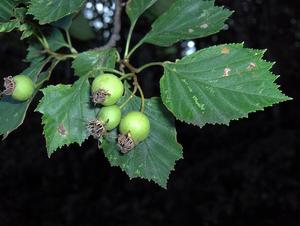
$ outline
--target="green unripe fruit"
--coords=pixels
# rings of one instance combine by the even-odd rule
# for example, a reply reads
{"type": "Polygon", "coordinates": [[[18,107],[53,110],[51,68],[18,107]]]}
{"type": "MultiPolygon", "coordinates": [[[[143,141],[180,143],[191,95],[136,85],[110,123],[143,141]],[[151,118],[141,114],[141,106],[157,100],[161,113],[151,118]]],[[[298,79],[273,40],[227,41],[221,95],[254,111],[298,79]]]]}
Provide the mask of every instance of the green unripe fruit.
{"type": "Polygon", "coordinates": [[[121,81],[118,77],[112,74],[103,74],[95,78],[92,84],[92,89],[93,101],[95,104],[99,104],[99,103],[105,106],[107,106],[114,105],[121,97],[123,95],[124,89],[123,83],[121,81]]]}
{"type": "Polygon", "coordinates": [[[11,76],[4,78],[4,85],[5,89],[3,93],[3,94],[7,95],[11,95],[13,99],[20,101],[25,101],[32,97],[33,94],[35,89],[33,81],[27,76],[23,75],[18,75],[13,77],[11,76]]]}
{"type": "Polygon", "coordinates": [[[144,114],[140,112],[134,111],[130,112],[122,118],[119,128],[121,134],[127,134],[131,137],[135,144],[136,144],[144,140],[148,137],[150,130],[150,123],[148,117],[144,114]]]}
{"type": "Polygon", "coordinates": [[[32,80],[27,76],[23,75],[18,75],[14,77],[13,78],[13,79],[15,83],[15,88],[12,94],[12,98],[19,101],[23,101],[27,100],[32,97],[34,90],[34,84],[32,80]]]}
{"type": "Polygon", "coordinates": [[[103,107],[100,111],[98,115],[98,120],[105,126],[106,130],[111,130],[117,127],[119,124],[121,120],[121,112],[120,108],[116,105],[112,105],[112,106],[103,107]]]}

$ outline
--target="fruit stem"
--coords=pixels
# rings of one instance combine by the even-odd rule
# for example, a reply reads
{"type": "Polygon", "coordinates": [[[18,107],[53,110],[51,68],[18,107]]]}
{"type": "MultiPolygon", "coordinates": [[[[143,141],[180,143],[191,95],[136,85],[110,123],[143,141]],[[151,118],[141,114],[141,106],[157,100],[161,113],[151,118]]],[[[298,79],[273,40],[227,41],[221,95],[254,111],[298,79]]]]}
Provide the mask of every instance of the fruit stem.
{"type": "Polygon", "coordinates": [[[124,75],[125,74],[121,72],[112,68],[101,67],[103,68],[100,68],[104,71],[102,72],[109,72],[114,73],[118,75],[122,76],[121,79],[124,75]]]}
{"type": "Polygon", "coordinates": [[[128,102],[134,95],[137,91],[138,90],[141,96],[141,110],[140,110],[143,114],[145,107],[145,99],[143,91],[140,85],[139,84],[136,73],[138,73],[138,69],[133,66],[129,63],[128,59],[126,59],[121,61],[121,65],[123,65],[127,67],[130,70],[134,80],[133,82],[134,88],[133,96],[129,98],[129,100],[124,103],[126,104],[122,104],[122,107],[126,105],[128,102]]]}
{"type": "Polygon", "coordinates": [[[145,107],[145,99],[143,91],[140,85],[139,84],[138,82],[137,84],[137,89],[138,89],[141,96],[141,107],[140,111],[143,113],[144,113],[145,107]]]}
{"type": "Polygon", "coordinates": [[[120,80],[123,80],[134,76],[134,73],[130,73],[126,74],[121,77],[120,76],[120,80]]]}
{"type": "Polygon", "coordinates": [[[41,38],[39,35],[35,34],[35,36],[41,44],[45,49],[49,48],[49,45],[45,37],[44,38],[43,34],[41,38]]]}
{"type": "Polygon", "coordinates": [[[56,66],[60,61],[61,60],[55,60],[57,61],[53,61],[48,71],[48,76],[40,82],[36,84],[35,83],[35,88],[39,88],[42,84],[43,85],[44,82],[48,81],[51,77],[53,71],[56,66]]]}
{"type": "Polygon", "coordinates": [[[77,54],[64,54],[53,52],[52,50],[48,49],[45,48],[45,49],[40,52],[45,53],[47,53],[48,54],[54,58],[60,61],[65,60],[69,58],[75,59],[77,56],[77,54]]]}
{"type": "Polygon", "coordinates": [[[146,64],[141,67],[137,69],[137,73],[139,73],[144,70],[150,67],[155,66],[163,66],[163,63],[161,62],[153,62],[146,64]]]}
{"type": "MultiPolygon", "coordinates": [[[[134,89],[132,93],[129,97],[120,107],[120,109],[124,108],[127,104],[135,95],[138,89],[139,88],[135,85],[134,84],[134,89]]],[[[133,84],[135,83],[134,81],[133,84]]]]}
{"type": "Polygon", "coordinates": [[[117,58],[117,62],[120,62],[121,61],[121,57],[119,51],[116,51],[117,58]]]}
{"type": "MultiPolygon", "coordinates": [[[[35,34],[35,36],[44,48],[45,49],[40,52],[45,53],[46,53],[55,58],[58,60],[65,60],[69,58],[73,58],[74,59],[76,58],[78,53],[77,52],[70,44],[70,42],[69,44],[70,52],[71,50],[72,54],[63,54],[54,52],[51,50],[46,38],[41,34],[41,38],[39,35],[35,34]],[[72,47],[73,49],[73,50],[71,49],[72,47]]],[[[68,40],[69,39],[68,37],[68,34],[67,36],[68,40]]],[[[69,42],[70,40],[67,41],[69,42]]]]}

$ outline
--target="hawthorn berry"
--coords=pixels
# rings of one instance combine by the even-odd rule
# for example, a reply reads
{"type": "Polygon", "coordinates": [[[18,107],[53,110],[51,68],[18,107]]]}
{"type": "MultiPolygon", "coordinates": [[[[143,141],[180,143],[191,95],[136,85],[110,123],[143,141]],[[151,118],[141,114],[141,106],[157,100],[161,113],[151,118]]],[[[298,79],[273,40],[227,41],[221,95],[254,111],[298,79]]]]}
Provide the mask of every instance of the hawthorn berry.
{"type": "Polygon", "coordinates": [[[101,104],[105,106],[107,106],[114,105],[121,97],[123,95],[124,89],[123,83],[121,81],[118,77],[112,74],[103,74],[95,78],[92,84],[92,92],[93,102],[96,104],[101,104]]]}
{"type": "Polygon", "coordinates": [[[12,98],[18,101],[25,101],[32,97],[35,88],[34,85],[33,81],[28,76],[22,75],[18,75],[13,77],[11,76],[4,78],[4,85],[5,89],[3,92],[4,95],[8,95],[12,96],[12,98]]]}
{"type": "Polygon", "coordinates": [[[120,107],[116,105],[112,105],[112,106],[103,107],[100,111],[98,115],[98,120],[104,124],[106,129],[109,130],[111,130],[117,127],[119,124],[121,120],[121,111],[120,107]]]}
{"type": "Polygon", "coordinates": [[[126,153],[133,149],[136,145],[147,138],[149,134],[150,130],[150,123],[148,117],[143,113],[135,111],[134,111],[127,113],[121,120],[119,127],[120,134],[118,138],[118,144],[122,153],[126,153]]]}
{"type": "Polygon", "coordinates": [[[88,122],[88,126],[87,127],[89,134],[93,136],[95,139],[99,139],[99,138],[107,133],[107,131],[111,130],[115,128],[119,125],[121,118],[121,109],[117,105],[113,105],[111,106],[107,106],[102,108],[98,114],[97,119],[94,119],[88,122]]]}

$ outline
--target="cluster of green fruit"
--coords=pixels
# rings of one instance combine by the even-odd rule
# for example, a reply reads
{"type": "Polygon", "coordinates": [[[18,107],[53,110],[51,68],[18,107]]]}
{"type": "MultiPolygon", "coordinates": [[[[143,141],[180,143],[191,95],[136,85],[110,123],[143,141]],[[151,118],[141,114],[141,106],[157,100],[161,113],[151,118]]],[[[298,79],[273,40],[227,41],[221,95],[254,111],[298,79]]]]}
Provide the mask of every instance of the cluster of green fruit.
{"type": "MultiPolygon", "coordinates": [[[[105,135],[109,131],[113,130],[119,126],[120,135],[118,137],[118,144],[122,153],[126,153],[133,149],[137,144],[146,139],[150,131],[150,123],[148,118],[144,113],[137,111],[132,111],[128,113],[122,118],[121,108],[116,104],[122,96],[124,92],[124,85],[118,77],[112,74],[102,74],[94,79],[92,86],[92,97],[94,104],[99,104],[103,105],[96,119],[89,121],[87,127],[89,132],[94,138],[98,139],[105,135]]],[[[35,90],[35,86],[32,80],[28,76],[22,75],[16,75],[18,76],[11,77],[11,76],[4,78],[4,85],[5,89],[2,94],[11,96],[14,100],[21,101],[25,101],[31,98],[35,90]]]]}
{"type": "Polygon", "coordinates": [[[137,144],[146,139],[149,134],[150,130],[150,123],[148,117],[144,113],[137,111],[132,111],[128,113],[122,117],[121,109],[116,104],[122,96],[124,92],[124,86],[120,79],[116,76],[112,74],[102,74],[94,79],[92,83],[92,97],[94,104],[99,104],[103,105],[96,119],[89,122],[88,127],[89,133],[96,138],[100,138],[102,136],[106,134],[106,132],[114,129],[119,126],[119,130],[120,134],[118,137],[118,142],[120,149],[121,153],[126,153],[133,149],[137,144]]]}

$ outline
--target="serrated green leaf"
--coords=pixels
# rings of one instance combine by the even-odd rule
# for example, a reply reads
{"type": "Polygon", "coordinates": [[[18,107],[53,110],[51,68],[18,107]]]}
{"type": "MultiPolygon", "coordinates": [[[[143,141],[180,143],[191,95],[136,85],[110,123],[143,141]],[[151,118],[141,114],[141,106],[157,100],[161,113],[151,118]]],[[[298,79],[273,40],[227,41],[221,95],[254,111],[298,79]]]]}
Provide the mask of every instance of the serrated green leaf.
{"type": "MultiPolygon", "coordinates": [[[[27,101],[23,102],[14,101],[11,97],[6,97],[0,98],[0,137],[2,134],[5,139],[11,132],[19,127],[23,122],[27,111],[29,106],[36,93],[36,91],[32,98],[27,101]]],[[[46,61],[35,61],[31,63],[31,64],[26,70],[21,73],[21,74],[29,76],[35,83],[39,77],[40,73],[44,66],[46,61]]]]}
{"type": "Polygon", "coordinates": [[[24,23],[24,25],[23,23],[20,27],[19,25],[19,29],[22,33],[21,38],[19,39],[23,40],[33,35],[34,34],[34,30],[32,26],[32,25],[24,23]]]}
{"type": "Polygon", "coordinates": [[[15,1],[13,0],[1,0],[0,3],[0,22],[6,22],[10,19],[13,14],[13,10],[15,6],[15,1]]]}
{"type": "Polygon", "coordinates": [[[4,22],[0,22],[0,33],[3,32],[10,32],[15,29],[19,29],[21,31],[25,31],[26,25],[27,27],[30,25],[24,24],[24,18],[26,11],[26,9],[22,7],[23,8],[15,8],[12,13],[11,17],[12,17],[10,21],[4,22]]]}
{"type": "Polygon", "coordinates": [[[16,19],[6,22],[0,23],[0,33],[5,32],[10,32],[15,29],[19,27],[20,26],[20,22],[17,20],[16,19]]]}
{"type": "Polygon", "coordinates": [[[18,7],[20,8],[15,8],[14,11],[14,17],[18,19],[23,22],[24,22],[25,16],[26,16],[27,8],[23,7],[18,7]]]}
{"type": "Polygon", "coordinates": [[[225,20],[233,13],[229,10],[214,6],[214,1],[194,0],[176,0],[168,10],[163,14],[154,22],[152,26],[152,30],[146,35],[142,41],[144,43],[149,43],[154,44],[160,46],[169,46],[181,40],[193,39],[205,37],[218,32],[223,28],[225,20]]]}
{"type": "Polygon", "coordinates": [[[51,24],[55,27],[60,28],[66,31],[68,31],[70,28],[72,24],[72,22],[74,15],[70,15],[66,16],[62,18],[57,21],[56,21],[51,24]]]}
{"type": "MultiPolygon", "coordinates": [[[[49,44],[49,48],[54,52],[58,50],[63,47],[67,47],[68,45],[64,38],[64,37],[60,30],[53,28],[51,33],[49,34],[51,35],[46,36],[47,43],[49,44]]],[[[43,52],[44,48],[40,43],[33,43],[28,47],[27,52],[28,52],[26,57],[25,60],[26,62],[30,62],[34,60],[34,61],[39,60],[44,60],[46,56],[47,55],[43,52]]]]}
{"type": "Polygon", "coordinates": [[[69,145],[73,143],[78,143],[80,146],[88,136],[86,128],[87,121],[96,118],[96,110],[90,104],[90,85],[87,77],[82,77],[72,85],[64,85],[60,84],[56,86],[49,86],[42,90],[44,96],[41,100],[36,110],[37,111],[43,114],[42,121],[44,128],[44,133],[46,140],[47,151],[49,157],[59,148],[63,147],[65,145],[69,145]]]}
{"type": "MultiPolygon", "coordinates": [[[[181,145],[177,143],[175,126],[173,117],[165,108],[159,98],[146,99],[145,113],[149,118],[151,126],[151,131],[149,136],[146,140],[142,142],[134,149],[127,154],[121,154],[116,143],[116,130],[106,137],[101,145],[107,158],[112,166],[118,166],[129,175],[130,178],[142,178],[154,181],[162,187],[166,188],[170,172],[174,170],[175,162],[182,158],[182,149],[181,145]]],[[[134,97],[130,103],[125,108],[123,113],[134,110],[138,110],[140,106],[140,98],[134,97]]],[[[127,91],[126,97],[128,97],[129,92],[127,91]]]]}
{"type": "Polygon", "coordinates": [[[195,53],[173,63],[164,63],[165,73],[161,80],[161,94],[164,103],[171,112],[180,120],[197,125],[202,127],[206,124],[228,124],[232,120],[247,117],[249,113],[264,109],[264,108],[290,99],[280,91],[275,83],[276,77],[269,71],[272,67],[272,63],[267,62],[262,59],[264,51],[244,48],[242,44],[229,44],[216,46],[201,50],[195,53]]]}
{"type": "MultiPolygon", "coordinates": [[[[68,47],[68,43],[66,42],[64,37],[62,33],[59,29],[55,28],[52,28],[50,33],[49,35],[45,37],[51,51],[55,52],[64,47],[68,47]]],[[[31,58],[35,58],[37,56],[42,56],[45,54],[42,52],[44,49],[44,47],[39,43],[34,43],[29,46],[28,51],[26,58],[27,61],[31,61],[31,58]]]]}
{"type": "Polygon", "coordinates": [[[43,50],[40,44],[34,43],[32,44],[30,44],[27,49],[27,53],[26,57],[24,61],[27,62],[37,61],[41,61],[45,59],[45,55],[43,53],[42,55],[42,50],[43,50]]]}
{"type": "Polygon", "coordinates": [[[34,17],[38,20],[40,24],[45,24],[53,22],[73,13],[79,11],[85,1],[86,0],[31,0],[31,3],[28,10],[28,13],[34,15],[34,17]]]}
{"type": "Polygon", "coordinates": [[[46,37],[47,41],[49,45],[49,47],[52,51],[56,51],[64,47],[68,47],[68,44],[65,39],[62,33],[59,29],[53,28],[52,31],[49,36],[46,37]]]}
{"type": "Polygon", "coordinates": [[[15,29],[18,29],[22,34],[20,39],[22,40],[31,36],[34,34],[34,30],[32,25],[25,22],[24,20],[26,13],[26,8],[22,7],[20,8],[16,8],[13,10],[13,14],[12,17],[14,18],[7,22],[0,23],[0,33],[3,32],[10,32],[15,29]]]}
{"type": "Polygon", "coordinates": [[[129,17],[132,24],[136,23],[137,19],[149,8],[155,3],[158,1],[156,0],[129,0],[129,1],[126,6],[126,12],[129,17]]]}
{"type": "Polygon", "coordinates": [[[102,73],[103,69],[103,67],[108,68],[115,68],[115,67],[117,60],[117,50],[113,48],[114,49],[101,50],[103,51],[93,50],[85,52],[79,54],[73,62],[72,68],[75,70],[75,74],[79,76],[83,76],[87,75],[90,77],[94,77],[102,73]]]}

